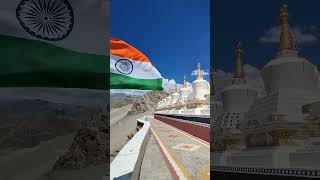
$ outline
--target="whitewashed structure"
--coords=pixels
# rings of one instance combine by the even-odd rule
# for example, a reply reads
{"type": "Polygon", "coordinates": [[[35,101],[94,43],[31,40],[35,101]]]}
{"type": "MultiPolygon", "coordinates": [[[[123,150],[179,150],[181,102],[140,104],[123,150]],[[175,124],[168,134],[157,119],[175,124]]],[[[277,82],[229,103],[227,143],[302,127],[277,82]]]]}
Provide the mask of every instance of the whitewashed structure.
{"type": "Polygon", "coordinates": [[[201,71],[200,64],[198,64],[197,69],[197,79],[192,82],[192,90],[187,86],[186,82],[186,78],[184,78],[184,83],[182,88],[181,88],[178,93],[177,89],[171,94],[166,98],[158,103],[158,106],[155,113],[161,114],[161,113],[165,114],[186,115],[197,116],[201,115],[206,116],[210,116],[210,85],[208,81],[204,80],[201,71]]]}
{"type": "MultiPolygon", "coordinates": [[[[289,26],[287,5],[282,5],[280,12],[281,30],[279,40],[279,48],[276,57],[268,62],[263,68],[261,72],[266,92],[266,96],[255,98],[255,91],[246,91],[244,80],[235,80],[232,86],[226,88],[223,92],[223,112],[242,111],[245,115],[240,122],[238,134],[244,142],[240,148],[227,148],[233,146],[238,143],[230,140],[230,135],[219,134],[220,141],[215,141],[215,147],[222,147],[215,150],[212,155],[213,170],[223,170],[227,167],[228,171],[241,172],[258,172],[266,174],[293,175],[316,177],[320,178],[320,127],[316,124],[320,124],[320,105],[319,72],[316,66],[301,56],[295,46],[289,26]]],[[[222,120],[221,127],[234,127],[222,120]]],[[[215,126],[217,132],[220,126],[215,126]]]]}
{"type": "MultiPolygon", "coordinates": [[[[246,124],[244,124],[244,128],[249,129],[251,133],[246,133],[247,143],[247,147],[252,147],[261,146],[265,147],[284,144],[277,139],[279,134],[287,133],[291,134],[298,131],[305,122],[305,121],[302,109],[303,106],[320,100],[320,92],[318,87],[319,77],[319,72],[316,66],[304,58],[299,56],[294,44],[288,23],[288,15],[287,6],[282,6],[280,15],[281,25],[280,43],[278,52],[276,58],[272,60],[264,66],[261,73],[266,90],[267,95],[264,97],[257,100],[249,111],[246,124]],[[264,127],[265,130],[249,127],[253,123],[260,127],[264,127]],[[259,133],[259,136],[252,137],[253,135],[259,133]],[[280,121],[282,123],[276,123],[280,121]]],[[[286,137],[282,137],[288,140],[292,138],[289,136],[286,137]]]]}
{"type": "Polygon", "coordinates": [[[257,96],[257,92],[253,89],[249,87],[246,83],[245,75],[242,64],[242,56],[241,58],[243,52],[240,46],[240,42],[238,42],[235,53],[236,55],[236,63],[235,67],[234,78],[231,85],[222,90],[221,95],[222,93],[223,113],[218,118],[218,126],[223,129],[229,129],[235,132],[240,132],[240,124],[244,121],[246,114],[253,102],[257,96]]]}

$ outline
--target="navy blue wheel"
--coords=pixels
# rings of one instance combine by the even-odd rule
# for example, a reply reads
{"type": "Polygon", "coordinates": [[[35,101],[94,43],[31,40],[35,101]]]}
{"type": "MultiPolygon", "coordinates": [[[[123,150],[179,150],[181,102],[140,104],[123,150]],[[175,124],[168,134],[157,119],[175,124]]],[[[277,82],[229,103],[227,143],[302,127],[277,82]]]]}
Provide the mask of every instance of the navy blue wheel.
{"type": "Polygon", "coordinates": [[[131,74],[133,70],[133,66],[132,62],[126,59],[121,59],[117,61],[115,65],[116,68],[118,72],[122,73],[123,74],[131,74]]]}
{"type": "Polygon", "coordinates": [[[65,38],[69,35],[72,30],[74,22],[74,15],[73,10],[70,4],[67,0],[22,0],[17,7],[16,12],[16,16],[19,22],[24,29],[30,34],[38,38],[50,41],[57,41],[61,40],[65,38]]]}

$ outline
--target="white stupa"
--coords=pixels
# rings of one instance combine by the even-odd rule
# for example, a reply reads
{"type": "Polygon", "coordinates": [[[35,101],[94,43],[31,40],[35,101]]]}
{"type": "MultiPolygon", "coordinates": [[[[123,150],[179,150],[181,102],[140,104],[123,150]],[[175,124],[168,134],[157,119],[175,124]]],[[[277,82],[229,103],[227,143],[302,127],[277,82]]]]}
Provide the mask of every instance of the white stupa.
{"type": "Polygon", "coordinates": [[[199,107],[199,105],[201,105],[202,104],[197,102],[202,102],[206,100],[206,95],[210,95],[210,86],[209,82],[203,79],[203,75],[201,71],[200,65],[198,62],[197,69],[197,78],[196,80],[192,82],[192,87],[193,91],[190,95],[189,99],[191,102],[192,103],[199,107]]]}
{"type": "Polygon", "coordinates": [[[245,75],[242,64],[242,56],[241,58],[243,52],[240,46],[240,42],[238,42],[235,53],[236,53],[236,62],[235,67],[234,78],[231,85],[222,90],[221,95],[222,93],[223,112],[218,121],[219,121],[217,125],[221,128],[225,128],[230,129],[234,132],[240,132],[240,124],[245,118],[246,114],[253,102],[257,96],[257,92],[246,84],[245,75]]]}
{"type": "Polygon", "coordinates": [[[171,94],[172,99],[171,100],[170,105],[171,109],[170,113],[173,114],[175,114],[177,110],[176,109],[177,101],[179,97],[178,88],[177,90],[177,85],[175,84],[174,92],[171,94]]]}
{"type": "Polygon", "coordinates": [[[156,112],[162,114],[181,115],[190,116],[202,116],[206,118],[210,117],[210,85],[208,81],[204,80],[200,68],[200,64],[198,64],[197,75],[197,79],[192,83],[192,87],[188,86],[187,85],[186,77],[184,77],[184,81],[183,86],[178,92],[176,84],[174,92],[164,99],[159,102],[156,112]]]}
{"type": "Polygon", "coordinates": [[[172,96],[171,104],[173,107],[176,103],[179,97],[178,88],[177,90],[177,86],[175,83],[175,87],[174,91],[171,96],[172,96]]]}
{"type": "MultiPolygon", "coordinates": [[[[267,94],[270,97],[274,97],[272,101],[277,104],[272,111],[272,114],[284,115],[284,118],[291,122],[302,122],[303,118],[301,108],[302,104],[311,103],[319,99],[319,91],[318,87],[319,79],[319,73],[316,66],[304,58],[299,56],[294,44],[288,23],[288,12],[287,7],[285,4],[281,10],[280,18],[281,20],[281,29],[279,50],[277,56],[264,66],[261,73],[263,79],[267,94]]],[[[266,117],[262,117],[258,119],[266,119],[266,117]]],[[[271,111],[268,112],[270,115],[271,111]]]]}
{"type": "MultiPolygon", "coordinates": [[[[255,138],[252,134],[247,134],[246,136],[248,140],[247,147],[265,146],[277,146],[283,144],[278,139],[279,134],[283,133],[291,134],[298,131],[305,121],[303,115],[302,107],[303,105],[312,103],[320,100],[319,89],[319,73],[315,65],[314,65],[304,58],[299,56],[294,44],[288,23],[288,12],[287,7],[285,4],[281,9],[280,15],[281,25],[280,43],[279,50],[275,59],[272,60],[264,66],[261,73],[267,93],[267,96],[257,100],[248,113],[248,118],[244,127],[251,130],[256,129],[252,132],[263,134],[259,140],[255,138]],[[250,128],[250,124],[256,124],[254,128],[250,128]],[[257,127],[262,127],[266,130],[262,131],[257,127]],[[278,132],[273,134],[269,132],[278,132]]],[[[289,141],[290,137],[286,135],[285,139],[289,141]]]]}
{"type": "Polygon", "coordinates": [[[196,80],[192,82],[192,91],[187,98],[187,103],[188,109],[184,111],[185,114],[196,115],[203,114],[204,111],[208,113],[209,115],[210,111],[209,106],[204,107],[207,96],[211,95],[210,94],[210,86],[209,82],[203,79],[203,76],[201,72],[200,64],[198,62],[197,69],[197,78],[196,80]],[[209,110],[204,110],[204,109],[208,109],[209,110]]]}
{"type": "Polygon", "coordinates": [[[184,77],[184,81],[183,86],[180,90],[180,94],[177,100],[177,105],[179,108],[177,109],[186,109],[187,107],[187,98],[191,92],[191,91],[187,86],[186,77],[184,77]]]}
{"type": "Polygon", "coordinates": [[[164,112],[169,113],[170,113],[171,108],[170,104],[171,106],[171,102],[172,98],[171,94],[166,98],[165,103],[165,105],[166,111],[164,112]]]}
{"type": "Polygon", "coordinates": [[[180,114],[182,110],[187,108],[186,100],[191,91],[190,90],[187,86],[186,81],[186,77],[184,77],[184,80],[183,87],[179,90],[178,91],[177,84],[175,84],[175,88],[172,94],[171,94],[167,97],[161,100],[157,105],[157,113],[161,113],[166,114],[166,113],[173,114],[180,114]]]}
{"type": "MultiPolygon", "coordinates": [[[[261,73],[266,91],[266,96],[257,98],[250,107],[240,129],[242,138],[245,142],[245,147],[239,150],[225,153],[214,153],[212,157],[215,163],[221,166],[244,167],[250,167],[253,173],[255,168],[266,168],[280,168],[290,170],[294,169],[296,174],[303,174],[307,175],[311,171],[320,167],[320,161],[316,161],[320,154],[320,135],[319,131],[320,113],[319,74],[317,68],[307,60],[301,57],[296,49],[289,29],[288,20],[288,13],[287,6],[283,5],[280,11],[281,28],[279,49],[276,57],[266,64],[262,69],[261,73]]],[[[235,104],[240,102],[239,100],[229,101],[235,104]]],[[[285,172],[276,172],[279,176],[285,172]]],[[[234,105],[225,108],[234,108],[234,105]]]]}

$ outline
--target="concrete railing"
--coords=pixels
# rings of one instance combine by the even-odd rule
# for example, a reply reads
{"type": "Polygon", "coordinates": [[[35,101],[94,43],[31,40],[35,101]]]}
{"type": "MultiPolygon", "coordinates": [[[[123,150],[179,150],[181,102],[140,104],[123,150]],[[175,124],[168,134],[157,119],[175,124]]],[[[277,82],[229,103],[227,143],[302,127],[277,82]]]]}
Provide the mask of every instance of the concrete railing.
{"type": "Polygon", "coordinates": [[[137,120],[138,127],[140,126],[141,128],[133,137],[121,150],[117,156],[112,162],[110,166],[110,180],[117,180],[115,179],[127,180],[129,179],[138,180],[141,166],[147,144],[149,138],[150,128],[150,124],[147,120],[147,116],[137,120]]]}

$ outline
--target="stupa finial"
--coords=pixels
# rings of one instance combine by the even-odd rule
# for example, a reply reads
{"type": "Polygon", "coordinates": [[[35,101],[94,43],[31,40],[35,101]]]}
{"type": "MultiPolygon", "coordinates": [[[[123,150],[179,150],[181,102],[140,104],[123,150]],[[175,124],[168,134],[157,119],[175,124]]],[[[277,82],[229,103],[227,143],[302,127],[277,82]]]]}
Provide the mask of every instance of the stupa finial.
{"type": "Polygon", "coordinates": [[[197,65],[197,79],[202,79],[203,77],[201,71],[201,67],[199,62],[197,65]]]}
{"type": "Polygon", "coordinates": [[[244,78],[244,72],[242,64],[242,58],[243,50],[242,52],[240,41],[238,41],[236,45],[236,52],[235,50],[236,56],[236,60],[235,67],[234,78],[240,79],[238,78],[244,78]]]}
{"type": "Polygon", "coordinates": [[[279,50],[295,50],[294,43],[293,44],[292,34],[290,33],[288,19],[288,7],[285,3],[280,9],[280,19],[281,23],[280,40],[280,45],[279,50]]]}
{"type": "Polygon", "coordinates": [[[183,87],[186,88],[187,87],[186,78],[185,74],[184,77],[183,87]]]}

